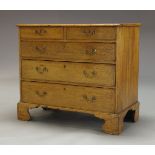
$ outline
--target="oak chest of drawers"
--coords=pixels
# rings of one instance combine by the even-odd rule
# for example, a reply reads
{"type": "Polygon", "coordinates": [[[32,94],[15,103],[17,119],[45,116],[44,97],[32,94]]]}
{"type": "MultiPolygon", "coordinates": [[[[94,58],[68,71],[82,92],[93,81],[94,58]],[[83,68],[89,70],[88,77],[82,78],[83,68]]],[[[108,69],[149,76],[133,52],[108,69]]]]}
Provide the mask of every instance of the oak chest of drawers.
{"type": "Polygon", "coordinates": [[[118,134],[122,131],[124,119],[128,119],[134,122],[138,119],[139,112],[138,91],[138,68],[139,46],[139,28],[140,24],[60,24],[19,24],[20,64],[20,101],[17,107],[18,115],[18,119],[23,120],[30,120],[30,116],[29,109],[38,107],[71,111],[80,112],[91,114],[99,118],[104,120],[103,129],[104,132],[112,134],[118,134]]]}

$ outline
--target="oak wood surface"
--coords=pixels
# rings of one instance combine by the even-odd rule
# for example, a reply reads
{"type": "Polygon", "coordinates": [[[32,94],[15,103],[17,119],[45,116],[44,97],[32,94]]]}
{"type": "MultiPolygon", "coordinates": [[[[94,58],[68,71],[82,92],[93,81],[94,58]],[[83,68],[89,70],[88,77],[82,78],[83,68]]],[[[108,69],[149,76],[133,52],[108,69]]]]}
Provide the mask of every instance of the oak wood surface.
{"type": "Polygon", "coordinates": [[[66,26],[69,27],[67,26],[71,27],[69,26],[74,27],[76,27],[79,26],[77,27],[81,26],[79,27],[84,26],[97,26],[101,27],[101,26],[105,27],[109,26],[107,27],[111,26],[109,27],[113,26],[114,27],[124,26],[122,27],[127,26],[137,26],[135,27],[139,26],[137,27],[141,26],[141,23],[108,23],[106,24],[17,24],[17,26],[21,27],[25,26],[24,27],[26,26],[30,27],[37,26],[41,27],[42,26],[52,26],[53,27],[58,26],[62,26],[62,27],[66,26]]]}
{"type": "Polygon", "coordinates": [[[33,28],[26,27],[22,27],[20,30],[20,35],[21,39],[63,39],[63,28],[61,27],[31,27],[33,28]]]}
{"type": "Polygon", "coordinates": [[[95,85],[106,86],[115,86],[115,65],[103,64],[80,63],[57,62],[47,61],[41,61],[27,60],[23,60],[22,63],[22,77],[23,79],[40,80],[45,80],[62,82],[64,81],[74,83],[82,83],[95,85]]]}
{"type": "Polygon", "coordinates": [[[124,128],[124,124],[125,118],[128,112],[131,112],[129,111],[133,112],[133,114],[128,121],[132,121],[134,122],[138,121],[139,117],[139,102],[135,102],[135,103],[129,106],[124,109],[119,113],[115,115],[110,115],[110,113],[108,118],[105,118],[105,123],[103,125],[103,130],[105,133],[117,135],[121,133],[122,132],[124,128]]]}
{"type": "Polygon", "coordinates": [[[112,27],[67,27],[67,35],[66,33],[67,37],[65,38],[75,40],[82,39],[99,40],[115,40],[116,36],[116,28],[112,27]]]}
{"type": "Polygon", "coordinates": [[[17,106],[18,119],[21,120],[26,121],[31,120],[31,115],[30,117],[29,109],[41,107],[43,108],[54,109],[58,109],[68,111],[79,112],[91,114],[101,119],[104,119],[104,121],[102,129],[105,133],[116,135],[120,134],[122,131],[124,127],[124,122],[126,114],[130,111],[134,112],[130,119],[134,121],[135,122],[138,120],[139,116],[139,102],[137,102],[131,105],[125,109],[121,112],[117,114],[109,113],[100,111],[88,110],[84,109],[72,108],[67,106],[67,107],[58,106],[41,104],[37,104],[24,102],[19,102],[17,106]]]}
{"type": "Polygon", "coordinates": [[[118,30],[117,34],[116,59],[117,59],[116,64],[116,102],[117,100],[116,107],[116,113],[119,112],[130,105],[138,101],[138,78],[139,58],[139,28],[137,27],[119,27],[118,30]]]}
{"type": "Polygon", "coordinates": [[[96,111],[109,112],[114,112],[115,96],[115,90],[113,89],[94,88],[90,87],[72,86],[68,85],[54,84],[41,83],[33,82],[22,82],[22,102],[26,102],[30,103],[48,105],[52,105],[57,106],[74,108],[88,110],[96,111]]]}
{"type": "Polygon", "coordinates": [[[64,43],[60,42],[38,41],[31,41],[33,42],[27,41],[22,41],[21,44],[21,53],[22,57],[33,58],[43,58],[46,60],[55,60],[68,61],[91,62],[98,62],[111,61],[115,62],[115,44],[111,43],[82,43],[76,43],[68,42],[64,43]]]}

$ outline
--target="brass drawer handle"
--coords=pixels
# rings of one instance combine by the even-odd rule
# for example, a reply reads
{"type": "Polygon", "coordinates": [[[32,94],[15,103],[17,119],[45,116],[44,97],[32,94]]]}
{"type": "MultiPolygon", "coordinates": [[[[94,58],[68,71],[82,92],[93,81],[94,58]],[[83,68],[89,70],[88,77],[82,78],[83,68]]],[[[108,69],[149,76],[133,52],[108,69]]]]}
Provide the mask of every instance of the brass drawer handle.
{"type": "Polygon", "coordinates": [[[83,99],[85,99],[88,103],[92,103],[96,101],[96,96],[91,96],[83,95],[83,99]]]}
{"type": "Polygon", "coordinates": [[[91,56],[96,54],[96,50],[97,51],[94,47],[93,49],[89,50],[91,49],[86,49],[86,53],[85,51],[86,54],[91,56]]]}
{"type": "Polygon", "coordinates": [[[48,72],[48,68],[42,65],[36,67],[36,71],[41,74],[46,73],[44,72],[48,72]]]}
{"type": "Polygon", "coordinates": [[[89,71],[84,70],[83,73],[85,77],[89,78],[93,78],[98,74],[94,71],[88,72],[89,71]]]}
{"type": "Polygon", "coordinates": [[[96,31],[95,33],[95,30],[91,30],[90,29],[86,30],[83,30],[83,33],[88,36],[92,36],[95,35],[96,31]]]}
{"type": "Polygon", "coordinates": [[[41,53],[45,52],[46,51],[46,47],[39,47],[37,46],[35,47],[36,51],[37,51],[41,53]]]}
{"type": "Polygon", "coordinates": [[[47,92],[43,91],[36,91],[36,93],[39,97],[43,97],[47,95],[47,92]]]}
{"type": "Polygon", "coordinates": [[[34,31],[35,33],[36,34],[40,36],[41,36],[47,33],[47,31],[43,29],[38,29],[34,31]]]}

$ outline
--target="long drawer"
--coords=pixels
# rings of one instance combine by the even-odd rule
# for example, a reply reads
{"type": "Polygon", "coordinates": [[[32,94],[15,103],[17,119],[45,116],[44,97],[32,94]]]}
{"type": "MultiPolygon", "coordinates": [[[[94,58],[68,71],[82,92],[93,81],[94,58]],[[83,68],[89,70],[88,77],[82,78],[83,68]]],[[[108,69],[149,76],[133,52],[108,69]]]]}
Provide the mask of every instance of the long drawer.
{"type": "Polygon", "coordinates": [[[48,61],[44,61],[26,60],[22,60],[22,78],[24,79],[37,80],[45,80],[57,82],[65,82],[81,84],[103,86],[114,86],[115,84],[115,65],[101,64],[81,63],[58,62],[48,61]]]}
{"type": "Polygon", "coordinates": [[[40,41],[31,41],[33,42],[27,41],[21,41],[21,54],[23,57],[38,58],[42,58],[47,60],[54,59],[52,60],[58,59],[63,61],[64,60],[68,61],[93,62],[116,61],[115,60],[115,44],[109,43],[76,43],[66,42],[68,43],[60,42],[40,41]]]}
{"type": "Polygon", "coordinates": [[[115,40],[116,38],[116,28],[112,27],[67,27],[67,33],[66,38],[70,40],[78,40],[76,39],[85,40],[115,40]]]}
{"type": "Polygon", "coordinates": [[[22,102],[33,103],[42,105],[57,106],[71,108],[81,109],[93,111],[112,112],[114,111],[115,99],[115,90],[113,89],[94,88],[90,87],[72,86],[68,85],[54,84],[43,83],[33,82],[22,82],[22,102]]]}
{"type": "Polygon", "coordinates": [[[63,39],[63,27],[22,27],[20,30],[20,35],[21,39],[63,39]]]}

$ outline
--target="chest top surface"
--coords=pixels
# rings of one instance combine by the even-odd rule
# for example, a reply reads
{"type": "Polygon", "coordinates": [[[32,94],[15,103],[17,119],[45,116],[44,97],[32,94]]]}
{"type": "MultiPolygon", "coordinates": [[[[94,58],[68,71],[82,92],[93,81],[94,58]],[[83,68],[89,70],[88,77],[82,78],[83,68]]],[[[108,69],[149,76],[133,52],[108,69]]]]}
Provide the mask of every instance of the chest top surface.
{"type": "Polygon", "coordinates": [[[109,23],[105,24],[18,24],[16,25],[20,27],[27,26],[141,26],[141,24],[139,23],[112,23],[114,24],[111,23],[107,24],[109,23]]]}

